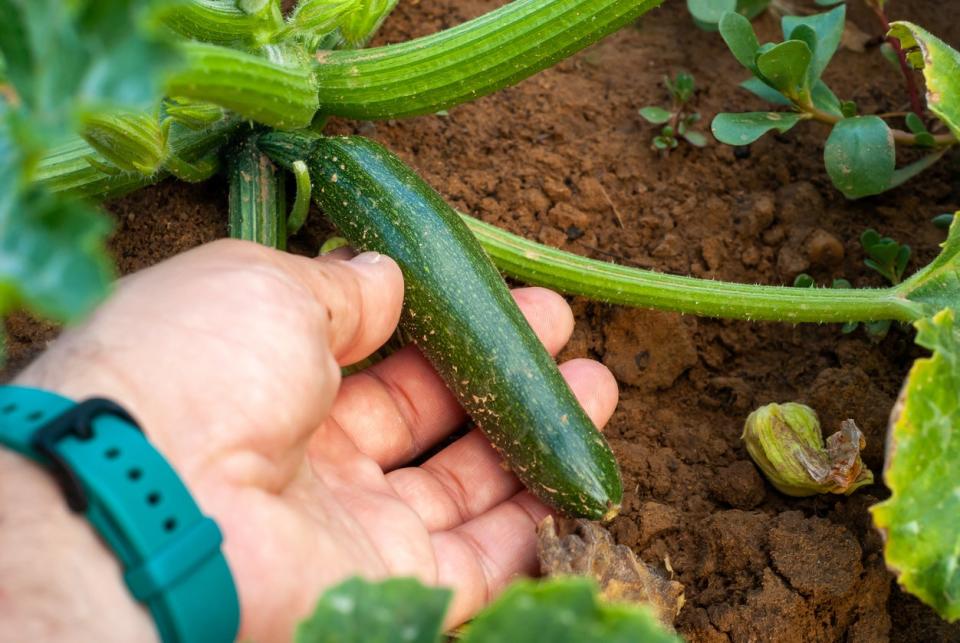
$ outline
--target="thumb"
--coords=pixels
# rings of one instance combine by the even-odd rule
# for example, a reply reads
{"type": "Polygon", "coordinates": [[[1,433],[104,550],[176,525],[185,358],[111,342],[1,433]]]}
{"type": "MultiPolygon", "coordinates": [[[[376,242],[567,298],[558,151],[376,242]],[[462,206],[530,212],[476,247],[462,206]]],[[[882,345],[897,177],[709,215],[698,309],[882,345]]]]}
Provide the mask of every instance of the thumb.
{"type": "Polygon", "coordinates": [[[290,259],[297,277],[310,291],[326,317],[325,327],[330,351],[341,366],[353,363],[366,357],[383,345],[397,326],[403,301],[403,276],[397,264],[390,258],[375,252],[366,252],[348,260],[324,256],[314,259],[285,255],[290,259]]]}

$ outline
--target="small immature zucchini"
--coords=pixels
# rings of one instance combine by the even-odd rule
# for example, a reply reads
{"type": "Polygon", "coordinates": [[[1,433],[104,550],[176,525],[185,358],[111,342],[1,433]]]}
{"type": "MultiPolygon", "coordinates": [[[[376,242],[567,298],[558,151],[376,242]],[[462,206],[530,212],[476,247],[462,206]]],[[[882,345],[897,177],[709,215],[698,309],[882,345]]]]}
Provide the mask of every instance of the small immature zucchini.
{"type": "Polygon", "coordinates": [[[614,517],[620,507],[622,488],[617,465],[608,444],[584,412],[512,298],[505,283],[459,215],[414,172],[378,143],[359,137],[318,138],[296,133],[273,132],[260,138],[259,146],[278,162],[288,166],[301,159],[307,162],[312,177],[314,199],[356,249],[381,252],[396,260],[405,275],[405,307],[402,324],[523,483],[539,497],[566,514],[597,519],[614,517]]]}

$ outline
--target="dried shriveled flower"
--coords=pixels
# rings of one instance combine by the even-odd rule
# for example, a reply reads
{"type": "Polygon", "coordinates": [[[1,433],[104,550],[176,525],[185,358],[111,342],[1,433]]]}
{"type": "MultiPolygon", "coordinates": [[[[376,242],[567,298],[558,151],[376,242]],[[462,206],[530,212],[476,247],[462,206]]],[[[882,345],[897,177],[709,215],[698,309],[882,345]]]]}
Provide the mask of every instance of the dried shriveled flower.
{"type": "Polygon", "coordinates": [[[849,494],[858,488],[873,483],[873,474],[863,464],[860,454],[865,445],[865,438],[852,419],[842,421],[840,430],[829,437],[824,444],[817,415],[812,408],[796,403],[774,404],[759,407],[746,420],[742,438],[751,457],[774,486],[785,494],[793,496],[807,496],[823,493],[849,494]]]}

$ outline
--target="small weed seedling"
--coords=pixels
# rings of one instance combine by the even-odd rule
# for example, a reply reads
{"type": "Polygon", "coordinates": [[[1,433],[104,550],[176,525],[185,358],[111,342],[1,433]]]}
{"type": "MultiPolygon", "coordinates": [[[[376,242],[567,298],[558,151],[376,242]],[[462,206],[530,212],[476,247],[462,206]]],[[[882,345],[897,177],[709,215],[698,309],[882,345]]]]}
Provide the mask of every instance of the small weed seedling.
{"type": "MultiPolygon", "coordinates": [[[[884,237],[872,229],[867,229],[860,235],[860,242],[866,256],[864,261],[865,265],[884,277],[893,287],[901,283],[912,252],[909,245],[901,244],[889,237],[884,237]]],[[[872,338],[878,340],[886,336],[892,323],[890,319],[863,322],[867,334],[872,338]]],[[[816,287],[815,280],[808,274],[802,273],[794,279],[794,287],[816,287]]],[[[838,278],[833,280],[830,288],[849,289],[854,288],[849,280],[838,278]]],[[[842,332],[847,334],[856,330],[861,322],[851,321],[843,324],[842,332]]]]}
{"type": "Polygon", "coordinates": [[[748,145],[769,131],[786,132],[803,120],[813,120],[829,125],[831,131],[824,148],[824,164],[834,185],[848,198],[854,199],[883,192],[901,184],[933,164],[950,148],[957,144],[960,133],[960,78],[955,71],[960,65],[960,54],[923,29],[907,22],[887,23],[880,4],[872,2],[889,34],[897,60],[901,61],[910,88],[914,88],[910,66],[923,69],[928,89],[927,107],[937,119],[928,118],[918,98],[914,101],[915,89],[910,89],[912,111],[873,115],[861,115],[855,102],[839,99],[820,77],[836,52],[844,32],[846,6],[839,6],[828,12],[807,16],[785,16],[781,19],[784,42],[760,44],[747,18],[735,12],[725,13],[719,23],[720,32],[735,58],[754,75],[740,86],[771,103],[790,109],[781,111],[718,114],[712,124],[713,135],[720,141],[732,145],[748,145]],[[898,144],[926,150],[926,155],[904,167],[896,168],[896,148],[898,144]],[[886,120],[903,119],[906,130],[892,128],[886,120]]]}
{"type": "Polygon", "coordinates": [[[667,152],[678,147],[680,138],[697,147],[703,147],[708,143],[704,134],[690,129],[701,117],[699,113],[687,111],[687,106],[695,93],[695,82],[692,75],[680,71],[673,80],[665,76],[664,82],[671,99],[670,109],[658,106],[648,106],[639,110],[640,115],[651,124],[663,126],[659,134],[652,139],[652,147],[656,150],[667,152]]]}

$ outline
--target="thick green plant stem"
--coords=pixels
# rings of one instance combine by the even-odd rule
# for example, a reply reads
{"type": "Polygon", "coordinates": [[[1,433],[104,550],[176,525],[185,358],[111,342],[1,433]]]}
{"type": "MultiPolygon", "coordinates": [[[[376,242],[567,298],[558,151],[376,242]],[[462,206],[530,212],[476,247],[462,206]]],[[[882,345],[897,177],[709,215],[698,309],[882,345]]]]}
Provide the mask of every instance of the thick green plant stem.
{"type": "Polygon", "coordinates": [[[283,19],[278,2],[273,1],[265,2],[259,10],[249,13],[239,8],[236,0],[183,0],[172,4],[162,15],[163,23],[178,34],[188,39],[212,43],[245,47],[252,47],[264,43],[283,26],[283,19]]]}
{"type": "MultiPolygon", "coordinates": [[[[108,161],[80,137],[76,137],[51,150],[39,163],[35,175],[36,182],[55,192],[63,192],[77,197],[99,199],[115,196],[154,183],[168,175],[164,169],[152,175],[145,175],[138,172],[121,172],[110,174],[103,171],[104,166],[109,165],[108,161]]],[[[190,163],[195,162],[223,146],[240,123],[236,117],[226,117],[199,132],[174,123],[168,135],[168,153],[171,158],[177,158],[190,163]]]]}
{"type": "Polygon", "coordinates": [[[515,0],[500,8],[452,29],[404,43],[362,50],[319,52],[316,69],[321,113],[363,119],[385,119],[435,112],[488,94],[519,81],[551,65],[626,25],[663,1],[659,0],[515,0]]]}
{"type": "Polygon", "coordinates": [[[175,72],[168,81],[167,89],[170,96],[211,102],[236,112],[242,116],[277,129],[295,129],[308,126],[316,113],[318,105],[316,82],[309,66],[273,62],[265,58],[233,49],[205,43],[190,42],[181,44],[187,61],[184,67],[175,72]]]}
{"type": "Polygon", "coordinates": [[[286,208],[283,178],[273,162],[257,148],[254,136],[248,136],[230,149],[227,155],[229,186],[229,233],[232,238],[253,241],[270,247],[283,249],[286,245],[286,208]]]}
{"type": "Polygon", "coordinates": [[[608,303],[675,311],[709,317],[796,322],[838,322],[884,320],[912,321],[922,317],[922,305],[906,300],[893,289],[849,289],[803,288],[750,285],[671,275],[594,260],[546,246],[523,238],[469,216],[461,215],[500,270],[521,281],[608,303]]]}

